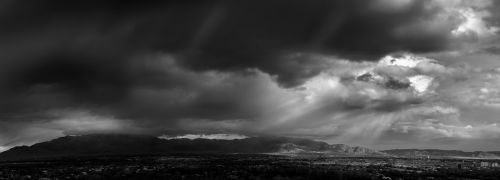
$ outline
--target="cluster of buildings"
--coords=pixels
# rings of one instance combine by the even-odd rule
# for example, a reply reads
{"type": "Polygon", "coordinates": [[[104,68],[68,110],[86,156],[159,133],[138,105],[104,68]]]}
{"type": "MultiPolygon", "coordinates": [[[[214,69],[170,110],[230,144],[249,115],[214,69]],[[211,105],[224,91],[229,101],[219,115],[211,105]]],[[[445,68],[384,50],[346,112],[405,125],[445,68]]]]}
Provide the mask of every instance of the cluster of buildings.
{"type": "Polygon", "coordinates": [[[480,161],[480,167],[484,167],[489,168],[487,167],[495,168],[500,167],[499,163],[497,162],[482,161],[481,163],[480,161]]]}
{"type": "Polygon", "coordinates": [[[415,169],[431,171],[435,171],[441,169],[468,169],[487,168],[496,169],[500,170],[500,160],[469,159],[434,159],[427,157],[423,158],[329,158],[317,159],[312,162],[316,165],[339,165],[362,166],[379,166],[392,167],[398,169],[415,169]]]}

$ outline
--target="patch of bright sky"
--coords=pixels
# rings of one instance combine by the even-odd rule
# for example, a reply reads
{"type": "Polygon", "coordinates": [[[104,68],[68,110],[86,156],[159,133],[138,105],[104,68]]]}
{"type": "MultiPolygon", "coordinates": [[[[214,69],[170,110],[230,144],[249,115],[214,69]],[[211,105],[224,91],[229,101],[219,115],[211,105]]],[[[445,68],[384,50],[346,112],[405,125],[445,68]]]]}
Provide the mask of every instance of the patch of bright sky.
{"type": "Polygon", "coordinates": [[[418,76],[413,76],[408,78],[411,84],[409,85],[411,86],[419,93],[423,93],[427,91],[427,90],[431,84],[434,78],[429,76],[423,75],[416,75],[418,76]]]}
{"type": "Polygon", "coordinates": [[[415,68],[419,63],[424,62],[436,62],[436,61],[431,59],[419,56],[415,56],[410,54],[404,54],[400,56],[399,57],[391,55],[386,56],[382,58],[379,62],[379,65],[384,66],[392,66],[390,65],[397,66],[401,66],[411,68],[415,68]]]}
{"type": "Polygon", "coordinates": [[[4,146],[0,146],[0,152],[2,152],[8,150],[9,148],[4,146]]]}
{"type": "Polygon", "coordinates": [[[247,136],[236,134],[186,134],[184,135],[175,136],[171,136],[165,135],[159,136],[159,138],[164,139],[219,139],[224,140],[243,139],[248,138],[247,136]]]}

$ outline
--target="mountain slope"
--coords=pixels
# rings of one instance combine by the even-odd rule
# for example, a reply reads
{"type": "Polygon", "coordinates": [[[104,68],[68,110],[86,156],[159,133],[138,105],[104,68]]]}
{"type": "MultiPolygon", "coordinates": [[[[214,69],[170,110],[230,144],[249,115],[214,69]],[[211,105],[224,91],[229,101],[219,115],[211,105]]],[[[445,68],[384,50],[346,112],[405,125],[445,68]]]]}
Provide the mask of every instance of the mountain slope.
{"type": "Polygon", "coordinates": [[[16,160],[39,159],[46,159],[62,157],[87,156],[110,155],[144,155],[174,153],[295,153],[318,153],[342,155],[350,156],[357,155],[383,155],[385,154],[367,148],[359,147],[352,147],[341,144],[336,144],[332,145],[322,142],[305,139],[278,137],[255,137],[243,139],[227,140],[193,139],[172,139],[168,140],[150,136],[132,135],[85,135],[81,136],[68,136],[59,138],[49,141],[35,144],[31,146],[21,146],[15,147],[0,154],[0,160],[16,160]]]}

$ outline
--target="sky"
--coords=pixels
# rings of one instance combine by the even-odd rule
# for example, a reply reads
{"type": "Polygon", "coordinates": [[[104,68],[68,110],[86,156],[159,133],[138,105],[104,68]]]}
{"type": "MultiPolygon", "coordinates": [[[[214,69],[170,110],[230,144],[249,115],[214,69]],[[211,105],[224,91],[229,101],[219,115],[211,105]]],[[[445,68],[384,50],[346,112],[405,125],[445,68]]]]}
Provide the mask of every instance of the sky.
{"type": "Polygon", "coordinates": [[[403,148],[429,148],[471,150],[500,150],[500,2],[492,0],[262,0],[169,1],[151,0],[138,1],[118,0],[37,0],[5,0],[0,3],[0,120],[0,151],[19,145],[27,145],[63,136],[99,133],[147,134],[167,138],[177,137],[194,138],[242,138],[256,136],[285,136],[315,139],[331,143],[342,143],[380,149],[403,148]]]}

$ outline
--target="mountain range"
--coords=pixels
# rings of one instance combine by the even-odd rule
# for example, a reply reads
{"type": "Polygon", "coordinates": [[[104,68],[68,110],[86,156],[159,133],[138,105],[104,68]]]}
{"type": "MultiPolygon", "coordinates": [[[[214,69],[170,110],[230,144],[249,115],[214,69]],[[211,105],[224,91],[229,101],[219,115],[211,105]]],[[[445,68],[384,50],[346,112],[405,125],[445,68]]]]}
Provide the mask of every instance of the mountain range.
{"type": "Polygon", "coordinates": [[[90,156],[111,155],[151,155],[175,153],[265,153],[292,154],[302,154],[309,153],[326,154],[350,156],[380,156],[386,154],[374,150],[362,147],[353,147],[342,144],[330,144],[323,142],[306,139],[282,137],[253,137],[242,139],[227,140],[213,139],[164,139],[156,137],[142,135],[94,134],[92,135],[70,136],[62,137],[52,140],[35,144],[31,146],[20,146],[14,147],[0,154],[0,160],[18,160],[47,159],[65,157],[90,156]]]}
{"type": "Polygon", "coordinates": [[[290,155],[311,154],[334,156],[359,156],[382,157],[426,157],[439,158],[443,157],[460,158],[484,158],[495,159],[500,158],[500,151],[488,152],[467,152],[455,150],[421,149],[398,149],[379,151],[363,147],[351,146],[343,144],[329,144],[324,142],[307,139],[283,137],[253,137],[242,139],[225,140],[217,139],[165,139],[151,136],[141,135],[105,134],[90,134],[92,135],[69,136],[62,137],[48,141],[39,143],[29,146],[17,146],[0,153],[0,161],[34,160],[41,159],[52,159],[68,157],[95,156],[120,155],[157,155],[177,153],[216,153],[220,154],[235,153],[245,153],[249,154],[258,153],[266,153],[290,155]]]}

